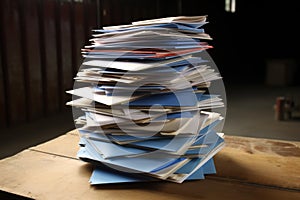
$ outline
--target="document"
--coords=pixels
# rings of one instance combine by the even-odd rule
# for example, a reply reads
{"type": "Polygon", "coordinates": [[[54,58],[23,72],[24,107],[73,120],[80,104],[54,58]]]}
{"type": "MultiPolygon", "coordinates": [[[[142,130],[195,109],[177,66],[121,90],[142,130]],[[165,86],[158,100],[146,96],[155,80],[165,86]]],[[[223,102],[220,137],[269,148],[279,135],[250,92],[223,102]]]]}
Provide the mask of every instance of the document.
{"type": "Polygon", "coordinates": [[[222,78],[204,53],[212,47],[208,41],[212,39],[205,31],[205,27],[207,16],[179,16],[133,22],[127,25],[110,26],[94,30],[90,43],[81,49],[82,55],[85,59],[74,79],[76,83],[74,88],[66,93],[73,95],[73,99],[66,104],[80,111],[75,121],[80,134],[78,158],[95,166],[90,179],[90,185],[136,182],[168,181],[178,183],[191,180],[203,180],[207,174],[216,174],[213,158],[224,146],[224,135],[216,130],[225,118],[216,110],[224,107],[223,97],[219,94],[214,94],[210,88],[214,83],[222,78]]]}

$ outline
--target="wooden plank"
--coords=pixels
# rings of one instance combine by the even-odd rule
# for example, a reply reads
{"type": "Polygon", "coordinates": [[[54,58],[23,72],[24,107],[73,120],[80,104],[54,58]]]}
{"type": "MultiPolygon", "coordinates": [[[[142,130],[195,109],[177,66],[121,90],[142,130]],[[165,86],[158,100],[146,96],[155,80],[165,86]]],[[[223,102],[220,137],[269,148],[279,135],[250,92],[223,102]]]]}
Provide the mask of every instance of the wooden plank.
{"type": "Polygon", "coordinates": [[[11,125],[21,122],[25,121],[26,117],[26,112],[25,105],[26,107],[25,98],[26,94],[24,84],[25,86],[23,66],[22,62],[21,39],[22,30],[20,28],[20,18],[18,10],[19,6],[17,0],[5,0],[1,1],[2,7],[1,16],[2,14],[2,24],[5,28],[1,30],[2,34],[1,37],[5,44],[2,43],[3,47],[3,52],[5,52],[5,58],[1,58],[6,60],[4,68],[4,74],[3,74],[6,78],[6,101],[8,117],[8,123],[11,125]]]}
{"type": "Polygon", "coordinates": [[[138,1],[139,2],[139,6],[140,8],[143,7],[141,16],[137,16],[139,17],[134,19],[136,20],[143,19],[152,19],[157,18],[157,7],[156,9],[157,5],[157,2],[149,1],[146,2],[138,1]]]}
{"type": "Polygon", "coordinates": [[[57,51],[56,39],[57,39],[56,35],[55,10],[56,1],[50,0],[41,0],[40,3],[41,20],[43,21],[43,27],[39,27],[42,29],[43,35],[44,41],[43,39],[44,47],[44,61],[43,68],[45,71],[45,91],[46,113],[49,114],[57,113],[59,110],[59,95],[61,95],[59,84],[58,75],[57,51]]]}
{"type": "Polygon", "coordinates": [[[0,161],[0,172],[1,176],[0,189],[4,191],[36,199],[105,199],[109,200],[114,199],[157,199],[164,200],[169,199],[173,200],[186,199],[220,199],[221,196],[223,200],[242,199],[246,200],[255,199],[267,199],[278,200],[286,199],[295,200],[300,198],[300,193],[294,191],[282,190],[254,185],[241,184],[237,182],[233,182],[213,180],[190,181],[182,184],[169,183],[165,182],[145,183],[118,184],[106,185],[95,187],[89,185],[88,180],[92,170],[91,165],[86,164],[77,160],[28,150],[26,150],[14,156],[0,161]]]}
{"type": "Polygon", "coordinates": [[[101,1],[101,8],[102,8],[101,12],[100,12],[103,24],[105,26],[130,23],[133,21],[136,21],[146,19],[156,18],[157,8],[157,2],[153,3],[153,1],[145,1],[133,0],[129,1],[119,0],[105,0],[101,1]]]}
{"type": "Polygon", "coordinates": [[[215,160],[217,171],[217,176],[244,181],[249,183],[253,183],[265,185],[270,185],[278,187],[294,189],[300,189],[300,142],[295,142],[254,138],[226,136],[226,146],[220,153],[215,156],[215,160]]]}
{"type": "MultiPolygon", "coordinates": [[[[64,1],[60,1],[59,3],[60,9],[59,7],[60,17],[60,33],[59,31],[60,37],[60,44],[61,49],[60,53],[61,63],[61,68],[58,72],[61,80],[62,80],[62,87],[59,88],[62,98],[60,104],[64,105],[65,103],[71,99],[70,95],[66,95],[65,91],[73,88],[73,79],[72,58],[72,49],[71,40],[70,19],[71,15],[70,11],[71,7],[70,6],[71,2],[64,1]]],[[[65,106],[62,108],[66,108],[65,106]]]]}
{"type": "Polygon", "coordinates": [[[73,76],[72,61],[71,28],[71,2],[65,1],[61,1],[57,0],[55,3],[55,10],[56,42],[57,62],[58,80],[59,106],[60,110],[64,110],[68,107],[64,106],[64,104],[71,99],[70,95],[66,95],[65,91],[72,89],[73,85],[73,76]]]}
{"type": "Polygon", "coordinates": [[[60,112],[63,108],[62,103],[64,102],[64,98],[63,100],[64,95],[62,91],[60,90],[63,90],[63,63],[62,46],[61,27],[61,7],[60,5],[61,1],[57,0],[55,2],[55,26],[56,44],[56,49],[57,65],[57,69],[58,81],[57,79],[58,87],[58,93],[59,103],[58,103],[60,112]]]}
{"type": "MultiPolygon", "coordinates": [[[[6,114],[7,114],[5,98],[6,96],[5,86],[6,82],[5,78],[3,74],[4,70],[3,68],[5,65],[6,61],[4,60],[2,60],[3,54],[3,50],[4,49],[0,48],[0,85],[0,122],[0,128],[8,126],[7,125],[7,118],[6,114]]],[[[2,20],[2,16],[0,16],[0,20],[1,24],[0,28],[0,37],[2,38],[2,31],[4,28],[5,27],[1,27],[3,25],[2,20]]],[[[2,48],[2,40],[1,38],[0,41],[0,45],[2,48]]],[[[1,13],[3,11],[1,10],[0,10],[1,13]]]]}
{"type": "Polygon", "coordinates": [[[39,39],[39,47],[40,57],[41,71],[42,87],[43,111],[43,115],[46,116],[47,114],[49,102],[47,97],[48,89],[47,77],[46,60],[46,49],[45,40],[44,17],[43,15],[44,11],[43,4],[45,2],[38,0],[37,3],[37,15],[38,19],[39,39]]]}
{"type": "Polygon", "coordinates": [[[153,3],[153,1],[145,1],[133,0],[129,2],[125,0],[121,1],[114,1],[115,3],[113,9],[113,13],[117,13],[116,17],[117,17],[116,21],[112,21],[115,23],[124,24],[124,23],[128,24],[132,22],[132,21],[136,21],[148,19],[152,19],[156,17],[156,3],[153,3]]]}
{"type": "MultiPolygon", "coordinates": [[[[160,9],[159,13],[163,14],[159,17],[166,17],[179,16],[180,14],[180,10],[178,8],[178,0],[177,1],[171,0],[163,0],[165,1],[161,1],[160,5],[160,9]],[[170,6],[171,5],[173,6],[170,6]]],[[[203,8],[202,9],[202,5],[200,10],[199,7],[195,8],[198,10],[198,14],[194,14],[196,15],[200,15],[199,12],[201,12],[203,8]]],[[[195,1],[190,4],[194,5],[198,1],[195,1]]],[[[204,2],[204,0],[200,1],[203,2],[204,2]]]]}
{"type": "Polygon", "coordinates": [[[100,14],[100,15],[102,19],[102,24],[100,25],[105,26],[113,25],[112,24],[112,16],[114,16],[110,14],[111,12],[111,6],[110,2],[112,2],[107,0],[102,0],[101,3],[101,9],[102,7],[100,14]]]}
{"type": "Polygon", "coordinates": [[[84,7],[83,2],[73,2],[73,6],[74,32],[75,33],[74,36],[73,53],[74,60],[73,65],[73,75],[75,75],[77,73],[80,66],[83,60],[81,54],[81,48],[83,48],[88,42],[89,41],[85,41],[84,19],[84,7]]]}
{"type": "Polygon", "coordinates": [[[1,79],[0,88],[0,95],[1,93],[0,102],[0,111],[1,109],[0,116],[0,128],[5,127],[7,126],[6,117],[6,110],[5,99],[5,95],[2,94],[5,94],[4,89],[4,85],[2,69],[2,65],[0,63],[0,81],[1,79]]]}
{"type": "Polygon", "coordinates": [[[56,155],[61,156],[77,159],[77,152],[79,149],[78,140],[79,142],[79,136],[77,132],[68,132],[70,133],[61,136],[55,139],[39,145],[34,147],[31,147],[30,150],[38,151],[56,155]]]}
{"type": "Polygon", "coordinates": [[[90,33],[92,33],[91,31],[96,28],[97,28],[97,5],[96,1],[92,0],[89,0],[88,3],[88,10],[89,14],[88,25],[88,31],[89,29],[90,33]]]}
{"type": "Polygon", "coordinates": [[[91,38],[92,32],[93,29],[97,28],[97,5],[96,1],[88,0],[84,1],[83,0],[84,11],[84,15],[85,33],[85,41],[87,41],[91,38]]]}
{"type": "Polygon", "coordinates": [[[28,99],[27,105],[29,116],[29,120],[36,119],[43,115],[43,92],[42,88],[43,82],[42,75],[42,71],[40,51],[39,36],[40,38],[37,5],[38,7],[38,0],[33,0],[29,1],[19,1],[23,3],[21,3],[22,25],[24,29],[22,31],[23,39],[26,41],[23,41],[23,56],[27,58],[23,59],[25,67],[26,73],[26,85],[28,85],[27,91],[26,95],[28,99]]]}
{"type": "Polygon", "coordinates": [[[63,90],[62,92],[64,97],[63,100],[65,100],[61,103],[65,103],[70,99],[70,95],[66,95],[65,90],[67,90],[72,89],[73,85],[73,75],[72,60],[72,56],[71,33],[72,35],[70,26],[71,20],[70,21],[71,16],[71,12],[70,2],[62,2],[60,12],[61,10],[61,30],[62,58],[62,63],[63,83],[63,90]]]}
{"type": "MultiPolygon", "coordinates": [[[[300,157],[298,153],[300,153],[300,142],[293,142],[274,140],[226,136],[226,147],[214,157],[217,169],[217,175],[211,176],[214,177],[228,178],[250,183],[293,189],[300,189],[300,157]]],[[[76,155],[79,148],[78,145],[79,136],[77,131],[73,131],[56,139],[40,145],[30,148],[33,150],[72,158],[76,159],[76,155]]]]}
{"type": "MultiPolygon", "coordinates": [[[[111,17],[111,25],[116,25],[126,23],[125,20],[127,19],[123,18],[124,10],[122,9],[124,5],[124,0],[122,1],[113,0],[109,2],[110,10],[107,14],[109,15],[113,15],[111,17]],[[112,14],[115,13],[117,14],[112,14]]],[[[129,21],[129,20],[130,19],[126,20],[129,21]]]]}
{"type": "Polygon", "coordinates": [[[70,15],[70,21],[71,39],[71,43],[72,65],[72,73],[73,77],[75,76],[77,72],[76,67],[77,65],[76,50],[77,45],[75,44],[77,43],[76,38],[75,40],[77,34],[75,30],[75,4],[74,0],[71,0],[70,15]]]}

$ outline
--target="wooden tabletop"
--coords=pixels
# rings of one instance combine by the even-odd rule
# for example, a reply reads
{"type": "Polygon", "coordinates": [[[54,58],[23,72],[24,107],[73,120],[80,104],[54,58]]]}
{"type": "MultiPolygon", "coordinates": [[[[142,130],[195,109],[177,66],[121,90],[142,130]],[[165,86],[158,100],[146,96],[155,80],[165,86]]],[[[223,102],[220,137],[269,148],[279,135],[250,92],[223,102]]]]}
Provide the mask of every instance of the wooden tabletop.
{"type": "Polygon", "coordinates": [[[163,199],[231,199],[273,199],[295,199],[300,200],[300,142],[293,142],[241,137],[226,136],[226,147],[214,157],[217,170],[217,174],[206,176],[206,180],[192,181],[188,181],[181,184],[171,183],[163,181],[159,182],[116,184],[97,186],[90,186],[88,181],[92,172],[92,165],[82,162],[76,158],[79,137],[77,131],[72,131],[68,133],[50,141],[23,151],[13,156],[0,161],[0,190],[11,193],[35,199],[101,199],[109,200],[112,199],[120,199],[124,200],[129,199],[163,199]]]}

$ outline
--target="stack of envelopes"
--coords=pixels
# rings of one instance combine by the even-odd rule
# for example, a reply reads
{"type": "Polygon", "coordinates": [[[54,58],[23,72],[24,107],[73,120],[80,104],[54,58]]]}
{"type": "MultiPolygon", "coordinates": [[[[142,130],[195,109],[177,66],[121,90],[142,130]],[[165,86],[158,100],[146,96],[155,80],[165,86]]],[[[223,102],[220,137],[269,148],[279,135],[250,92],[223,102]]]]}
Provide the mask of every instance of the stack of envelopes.
{"type": "Polygon", "coordinates": [[[218,94],[210,94],[209,89],[211,82],[220,78],[219,74],[209,65],[210,61],[202,58],[201,54],[207,49],[211,48],[206,41],[212,38],[205,33],[202,27],[206,23],[206,16],[195,17],[174,17],[134,22],[129,25],[113,26],[95,30],[90,45],[81,50],[85,59],[75,79],[74,89],[67,92],[73,95],[73,101],[66,103],[81,111],[82,117],[77,112],[75,120],[80,134],[80,149],[77,156],[82,160],[92,163],[95,167],[90,180],[90,184],[99,184],[164,180],[181,183],[185,180],[203,179],[205,174],[216,173],[212,157],[224,146],[223,134],[215,132],[215,127],[223,120],[222,115],[211,110],[225,106],[218,94]]]}

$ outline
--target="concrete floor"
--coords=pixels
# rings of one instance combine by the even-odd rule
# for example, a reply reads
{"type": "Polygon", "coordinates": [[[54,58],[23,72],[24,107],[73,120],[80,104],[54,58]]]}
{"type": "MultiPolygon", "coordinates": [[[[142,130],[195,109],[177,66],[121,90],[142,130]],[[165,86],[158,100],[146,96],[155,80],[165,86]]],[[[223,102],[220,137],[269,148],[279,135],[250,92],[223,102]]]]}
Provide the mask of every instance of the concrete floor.
{"type": "Polygon", "coordinates": [[[224,129],[223,130],[225,134],[253,137],[300,141],[300,112],[298,111],[292,113],[293,119],[286,121],[276,121],[275,118],[274,104],[277,96],[291,96],[296,104],[300,105],[300,87],[278,87],[256,86],[251,85],[247,86],[243,85],[243,86],[226,86],[227,102],[227,111],[224,129]]]}
{"type": "MultiPolygon", "coordinates": [[[[271,138],[276,139],[300,141],[300,119],[298,113],[294,113],[295,119],[288,121],[275,121],[273,107],[277,96],[286,95],[293,95],[296,103],[300,104],[300,87],[284,87],[248,86],[226,86],[227,98],[227,114],[223,131],[226,135],[235,135],[251,137],[271,138]]],[[[13,155],[22,150],[54,138],[70,130],[74,129],[71,108],[68,112],[38,120],[34,122],[13,127],[9,129],[4,129],[0,130],[0,138],[2,142],[0,154],[0,159],[6,157],[13,155]]]]}

